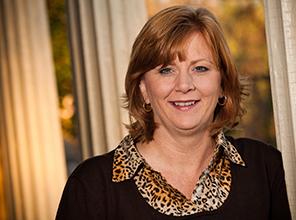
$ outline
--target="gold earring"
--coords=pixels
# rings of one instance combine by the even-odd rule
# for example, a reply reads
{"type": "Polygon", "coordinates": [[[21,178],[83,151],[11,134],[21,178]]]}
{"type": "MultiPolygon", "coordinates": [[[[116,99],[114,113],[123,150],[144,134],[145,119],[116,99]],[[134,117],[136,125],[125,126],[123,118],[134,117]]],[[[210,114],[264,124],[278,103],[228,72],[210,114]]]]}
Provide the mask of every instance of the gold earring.
{"type": "Polygon", "coordinates": [[[144,100],[143,106],[144,110],[148,113],[152,111],[152,109],[151,104],[146,104],[146,103],[144,100]]]}
{"type": "Polygon", "coordinates": [[[223,97],[218,99],[218,102],[217,102],[220,106],[224,107],[222,106],[225,106],[228,100],[227,101],[227,96],[223,95],[223,97]],[[220,99],[223,99],[223,101],[221,104],[220,99]]]}

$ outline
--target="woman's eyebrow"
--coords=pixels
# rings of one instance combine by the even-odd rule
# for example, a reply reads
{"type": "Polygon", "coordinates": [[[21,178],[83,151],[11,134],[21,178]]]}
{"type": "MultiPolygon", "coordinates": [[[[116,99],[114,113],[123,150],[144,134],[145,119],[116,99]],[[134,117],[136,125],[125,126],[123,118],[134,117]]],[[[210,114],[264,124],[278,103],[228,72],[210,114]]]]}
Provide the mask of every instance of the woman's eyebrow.
{"type": "Polygon", "coordinates": [[[190,64],[192,65],[202,61],[210,62],[208,63],[215,64],[213,62],[207,59],[201,58],[203,59],[199,59],[191,61],[190,64]]]}

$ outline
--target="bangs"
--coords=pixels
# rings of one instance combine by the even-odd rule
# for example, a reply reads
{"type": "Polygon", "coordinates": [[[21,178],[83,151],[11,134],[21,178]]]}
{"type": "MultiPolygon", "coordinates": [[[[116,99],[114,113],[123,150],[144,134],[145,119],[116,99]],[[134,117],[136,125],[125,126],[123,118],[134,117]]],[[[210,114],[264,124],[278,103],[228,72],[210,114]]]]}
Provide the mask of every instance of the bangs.
{"type": "Polygon", "coordinates": [[[187,52],[188,44],[193,35],[199,31],[196,26],[188,24],[181,24],[174,28],[171,28],[170,25],[159,27],[160,28],[155,27],[155,30],[147,34],[151,36],[146,35],[145,40],[141,42],[141,52],[136,54],[140,55],[136,59],[141,66],[137,66],[142,74],[151,70],[159,66],[163,67],[168,65],[174,61],[177,57],[181,61],[185,61],[187,56],[187,52]]]}
{"type": "Polygon", "coordinates": [[[178,33],[174,33],[171,35],[166,38],[168,39],[163,39],[163,46],[164,47],[160,48],[159,54],[155,54],[155,58],[159,61],[158,65],[162,65],[164,67],[170,64],[176,59],[178,58],[180,62],[185,61],[187,57],[188,45],[190,41],[190,40],[196,31],[191,29],[190,29],[186,31],[179,30],[181,31],[178,33]],[[173,36],[175,37],[170,37],[173,36]]]}

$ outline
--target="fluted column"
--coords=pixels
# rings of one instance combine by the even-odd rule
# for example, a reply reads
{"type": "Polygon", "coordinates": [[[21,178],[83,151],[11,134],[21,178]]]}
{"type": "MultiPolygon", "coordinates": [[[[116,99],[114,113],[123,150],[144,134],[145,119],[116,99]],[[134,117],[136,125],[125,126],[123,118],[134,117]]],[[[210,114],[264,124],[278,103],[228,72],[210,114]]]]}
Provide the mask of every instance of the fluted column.
{"type": "Polygon", "coordinates": [[[124,78],[129,58],[131,46],[138,32],[147,19],[146,5],[144,0],[67,0],[67,7],[69,22],[69,30],[71,50],[73,73],[76,95],[80,142],[82,147],[83,158],[103,153],[116,147],[126,133],[123,123],[127,123],[127,113],[121,107],[121,96],[124,92],[124,78]]]}
{"type": "Polygon", "coordinates": [[[267,41],[268,51],[272,93],[274,112],[277,142],[277,147],[282,153],[286,177],[286,181],[290,205],[292,212],[293,219],[296,219],[296,12],[296,0],[264,0],[265,19],[266,25],[267,41]]]}
{"type": "Polygon", "coordinates": [[[54,219],[57,207],[66,178],[66,166],[59,118],[57,92],[51,47],[48,21],[45,0],[0,0],[0,110],[0,137],[1,163],[3,170],[3,177],[5,193],[5,203],[7,219],[26,219],[30,220],[49,219],[54,219]]]}

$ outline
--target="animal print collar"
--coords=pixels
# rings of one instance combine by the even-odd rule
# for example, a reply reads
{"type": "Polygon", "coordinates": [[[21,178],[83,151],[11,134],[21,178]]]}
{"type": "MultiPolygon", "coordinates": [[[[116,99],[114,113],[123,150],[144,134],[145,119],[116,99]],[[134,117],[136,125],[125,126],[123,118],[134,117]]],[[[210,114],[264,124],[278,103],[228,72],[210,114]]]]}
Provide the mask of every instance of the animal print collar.
{"type": "MultiPolygon", "coordinates": [[[[116,149],[115,152],[113,164],[113,175],[112,182],[120,182],[132,178],[135,174],[141,164],[144,163],[144,160],[136,148],[133,140],[130,135],[126,135],[120,143],[116,149]]],[[[216,150],[218,150],[222,147],[225,153],[232,162],[241,166],[245,166],[245,162],[243,160],[241,156],[236,149],[231,143],[231,142],[227,140],[223,132],[221,130],[215,139],[217,146],[216,150]]],[[[211,163],[214,159],[213,156],[211,163]]]]}
{"type": "Polygon", "coordinates": [[[124,138],[118,147],[115,152],[113,164],[113,182],[119,182],[133,178],[138,190],[147,203],[157,211],[166,215],[181,216],[191,215],[205,211],[212,211],[217,209],[222,206],[228,197],[230,192],[232,181],[232,176],[230,166],[230,161],[241,166],[245,166],[244,162],[234,146],[226,139],[224,134],[220,132],[215,140],[217,144],[214,155],[212,158],[210,163],[200,176],[193,191],[191,198],[187,198],[182,192],[170,185],[160,173],[152,169],[142,156],[138,152],[135,146],[133,139],[128,135],[124,138]]]}

